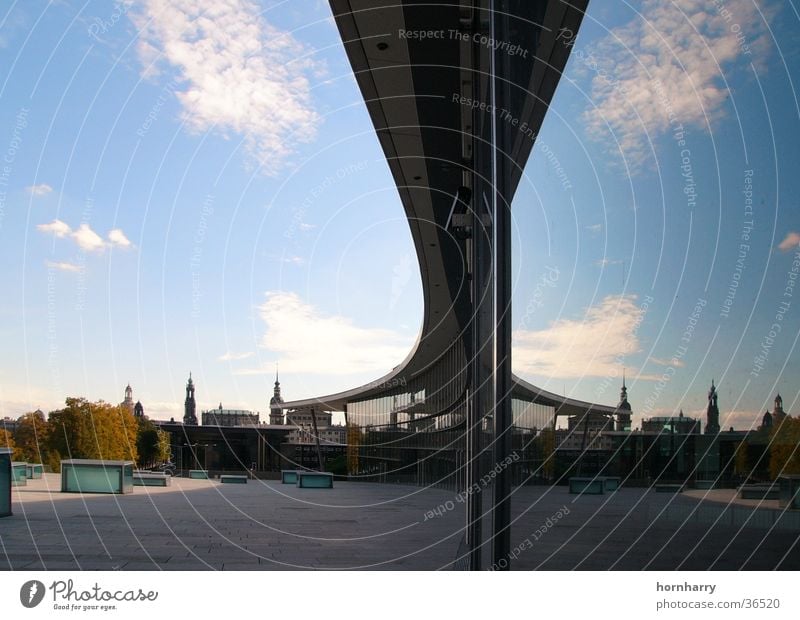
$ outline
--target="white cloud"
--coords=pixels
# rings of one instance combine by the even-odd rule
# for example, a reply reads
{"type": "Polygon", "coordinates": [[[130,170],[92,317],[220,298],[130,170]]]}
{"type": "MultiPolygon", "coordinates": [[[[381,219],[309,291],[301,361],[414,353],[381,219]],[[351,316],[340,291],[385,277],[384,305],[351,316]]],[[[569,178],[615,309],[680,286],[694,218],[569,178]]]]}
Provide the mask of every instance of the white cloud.
{"type": "MultiPolygon", "coordinates": [[[[749,72],[750,63],[763,61],[768,53],[769,39],[767,28],[753,0],[727,0],[723,5],[730,15],[717,12],[716,3],[699,0],[682,0],[678,2],[647,0],[641,5],[640,14],[624,26],[615,29],[591,48],[574,55],[573,66],[579,74],[592,76],[590,90],[594,105],[583,114],[589,136],[603,142],[610,142],[609,129],[613,132],[631,166],[636,169],[648,154],[647,132],[653,137],[673,132],[670,124],[701,128],[722,116],[724,103],[730,95],[724,81],[734,67],[749,72]],[[741,47],[732,28],[738,25],[748,47],[741,47]],[[670,107],[675,116],[670,119],[670,107]]],[[[777,4],[760,7],[768,20],[775,14],[777,4]]]]}
{"type": "Polygon", "coordinates": [[[127,248],[131,247],[131,243],[122,230],[117,228],[118,229],[112,229],[107,235],[109,242],[113,245],[118,247],[127,248]]]}
{"type": "Polygon", "coordinates": [[[635,304],[636,296],[608,296],[598,304],[587,309],[582,319],[558,319],[545,329],[536,331],[518,330],[513,334],[513,365],[516,372],[552,378],[571,378],[616,376],[619,371],[620,359],[641,350],[636,330],[644,317],[644,310],[635,304]]]}
{"type": "Polygon", "coordinates": [[[281,262],[288,264],[301,265],[305,264],[305,259],[299,256],[285,256],[281,258],[281,262]]]}
{"type": "Polygon", "coordinates": [[[39,224],[36,228],[41,232],[46,233],[50,233],[59,238],[65,237],[71,233],[71,227],[61,220],[55,219],[53,221],[47,224],[39,224]]]}
{"type": "Polygon", "coordinates": [[[240,353],[230,352],[226,352],[226,353],[218,357],[218,361],[222,361],[225,362],[230,361],[234,361],[246,359],[251,357],[256,353],[252,352],[246,352],[240,353]]]}
{"type": "Polygon", "coordinates": [[[298,142],[308,142],[315,136],[320,117],[312,106],[309,78],[319,71],[321,63],[313,59],[312,51],[288,33],[273,26],[262,17],[259,5],[251,0],[173,0],[167,3],[157,0],[145,0],[139,10],[131,13],[131,18],[140,30],[139,55],[146,72],[157,73],[159,67],[168,66],[176,73],[179,86],[176,95],[182,105],[184,122],[195,132],[216,131],[224,134],[233,133],[242,135],[250,152],[268,173],[276,173],[284,164],[298,142]]]}
{"type": "Polygon", "coordinates": [[[584,227],[592,233],[599,233],[602,229],[602,224],[597,223],[599,224],[588,225],[584,227]]]}
{"type": "Polygon", "coordinates": [[[25,189],[34,196],[43,196],[51,193],[53,188],[47,184],[40,184],[36,185],[29,186],[25,189]]]}
{"type": "Polygon", "coordinates": [[[88,252],[101,251],[106,247],[106,243],[87,223],[82,223],[77,230],[73,232],[70,236],[77,244],[81,249],[88,252]]]}
{"type": "Polygon", "coordinates": [[[77,230],[73,231],[71,227],[63,221],[56,219],[49,223],[37,225],[37,230],[44,233],[50,233],[59,238],[69,237],[78,245],[81,250],[88,252],[101,252],[110,245],[123,248],[133,247],[131,243],[121,229],[112,229],[107,234],[107,242],[86,223],[82,223],[77,230]]]}
{"type": "Polygon", "coordinates": [[[784,252],[788,252],[797,248],[800,244],[800,233],[791,231],[786,236],[782,242],[778,245],[778,249],[784,252]]]}
{"type": "Polygon", "coordinates": [[[76,273],[82,271],[82,266],[67,262],[46,261],[46,264],[48,267],[67,272],[72,272],[76,273]]]}
{"type": "MultiPolygon", "coordinates": [[[[324,314],[311,305],[304,302],[295,293],[279,292],[267,292],[265,303],[258,307],[260,316],[267,326],[260,345],[271,351],[280,362],[281,371],[291,373],[296,372],[332,375],[347,375],[359,373],[373,373],[377,376],[389,371],[406,357],[412,345],[408,337],[387,329],[358,327],[347,317],[324,314]]],[[[268,367],[243,370],[241,374],[274,373],[274,366],[270,363],[268,367]]]]}

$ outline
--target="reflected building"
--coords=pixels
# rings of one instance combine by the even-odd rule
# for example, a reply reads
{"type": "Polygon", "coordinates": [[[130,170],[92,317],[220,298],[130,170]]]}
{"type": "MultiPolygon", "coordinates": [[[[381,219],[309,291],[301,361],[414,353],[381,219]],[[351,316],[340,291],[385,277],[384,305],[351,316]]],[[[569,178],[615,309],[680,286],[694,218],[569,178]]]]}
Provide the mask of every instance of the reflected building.
{"type": "Polygon", "coordinates": [[[632,411],[630,403],[628,401],[627,388],[625,382],[625,374],[623,370],[623,381],[620,396],[620,401],[617,406],[616,417],[616,425],[615,430],[620,431],[631,431],[631,423],[632,411]]]}
{"type": "Polygon", "coordinates": [[[685,417],[681,409],[678,416],[656,416],[642,421],[642,432],[653,433],[657,433],[700,434],[701,424],[699,419],[685,417]]]}
{"type": "Polygon", "coordinates": [[[708,394],[708,403],[706,417],[706,425],[705,434],[716,434],[720,432],[719,415],[718,400],[718,396],[714,382],[713,378],[708,394]]]}

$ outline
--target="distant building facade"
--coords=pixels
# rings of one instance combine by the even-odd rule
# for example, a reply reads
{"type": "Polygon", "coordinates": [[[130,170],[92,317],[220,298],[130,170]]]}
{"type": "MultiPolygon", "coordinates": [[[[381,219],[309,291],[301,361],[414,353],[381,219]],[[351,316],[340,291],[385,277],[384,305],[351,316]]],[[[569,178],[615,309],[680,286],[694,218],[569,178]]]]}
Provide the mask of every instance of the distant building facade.
{"type": "Polygon", "coordinates": [[[642,421],[642,432],[651,433],[696,434],[700,433],[701,423],[699,419],[692,418],[685,416],[681,410],[678,416],[656,416],[642,421]]]}
{"type": "Polygon", "coordinates": [[[229,409],[224,409],[221,402],[216,409],[201,412],[202,425],[207,426],[258,426],[260,422],[260,414],[249,410],[229,409]]]}

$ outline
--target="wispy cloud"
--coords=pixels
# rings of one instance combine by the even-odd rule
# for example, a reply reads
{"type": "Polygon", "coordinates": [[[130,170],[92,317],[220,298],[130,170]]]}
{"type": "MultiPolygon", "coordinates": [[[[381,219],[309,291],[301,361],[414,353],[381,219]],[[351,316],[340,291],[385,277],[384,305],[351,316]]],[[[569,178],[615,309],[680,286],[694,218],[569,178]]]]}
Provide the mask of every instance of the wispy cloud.
{"type": "Polygon", "coordinates": [[[37,230],[44,233],[52,234],[59,238],[63,238],[71,233],[71,227],[64,222],[58,219],[54,219],[52,222],[45,224],[40,224],[36,226],[37,230]]]}
{"type": "Polygon", "coordinates": [[[601,232],[602,228],[602,224],[597,223],[599,224],[587,225],[586,224],[585,228],[594,234],[601,232]]]}
{"type": "Polygon", "coordinates": [[[77,273],[84,269],[79,265],[67,262],[46,261],[46,265],[50,268],[56,269],[61,271],[77,273]]]}
{"type": "Polygon", "coordinates": [[[309,81],[323,66],[313,58],[313,52],[289,33],[275,27],[262,17],[259,5],[249,0],[176,0],[167,3],[160,0],[145,0],[138,10],[131,12],[131,18],[140,30],[139,55],[145,71],[152,75],[165,66],[175,73],[181,86],[175,93],[183,108],[184,122],[195,132],[215,131],[224,134],[235,133],[243,137],[250,152],[269,174],[279,171],[293,152],[295,143],[313,140],[321,119],[312,104],[309,81]]]}
{"type": "Polygon", "coordinates": [[[648,153],[648,134],[651,139],[672,131],[676,125],[702,128],[720,118],[729,92],[724,80],[732,70],[749,71],[750,62],[763,62],[768,53],[769,37],[767,26],[759,13],[759,8],[768,20],[776,13],[776,4],[766,4],[760,7],[750,0],[727,0],[723,7],[728,13],[718,11],[720,3],[692,0],[677,2],[647,0],[641,4],[640,15],[610,33],[573,61],[573,67],[582,75],[590,75],[593,104],[583,115],[588,134],[599,141],[610,142],[609,131],[613,133],[634,171],[645,161],[648,153]],[[746,37],[741,43],[732,28],[735,23],[746,37]]]}
{"type": "Polygon", "coordinates": [[[800,246],[800,233],[792,231],[790,231],[783,240],[778,246],[778,249],[784,252],[788,252],[793,250],[800,246]]]}
{"type": "Polygon", "coordinates": [[[644,311],[635,302],[636,296],[607,296],[598,304],[587,309],[582,319],[563,318],[555,321],[546,329],[535,331],[519,330],[514,333],[513,366],[517,372],[551,378],[614,377],[619,370],[620,359],[641,350],[636,330],[644,317],[644,311]]]}
{"type": "Polygon", "coordinates": [[[286,264],[302,265],[306,262],[304,258],[296,255],[290,256],[283,256],[280,261],[286,264]]]}
{"type": "Polygon", "coordinates": [[[52,192],[53,188],[47,184],[39,184],[37,185],[28,186],[26,189],[32,195],[37,197],[44,196],[52,192]]]}
{"type": "Polygon", "coordinates": [[[665,366],[678,368],[686,365],[682,360],[676,358],[670,359],[666,359],[654,357],[650,357],[649,360],[652,363],[661,366],[665,366]]]}
{"type": "Polygon", "coordinates": [[[256,354],[253,352],[244,352],[240,353],[232,352],[226,352],[226,353],[218,357],[218,361],[226,362],[231,361],[236,361],[246,359],[251,357],[256,354]]]}
{"type": "Polygon", "coordinates": [[[615,265],[624,263],[619,259],[612,259],[605,257],[597,260],[595,262],[596,265],[603,267],[610,265],[615,265]]]}
{"type": "MultiPolygon", "coordinates": [[[[281,292],[268,292],[264,303],[257,309],[267,328],[259,344],[273,353],[275,358],[280,360],[281,371],[333,375],[346,375],[369,372],[378,376],[388,371],[406,357],[412,344],[407,337],[387,329],[358,327],[347,317],[326,314],[302,300],[295,293],[281,292]]],[[[243,369],[239,374],[253,374],[274,373],[274,366],[270,364],[263,368],[243,369]]]]}

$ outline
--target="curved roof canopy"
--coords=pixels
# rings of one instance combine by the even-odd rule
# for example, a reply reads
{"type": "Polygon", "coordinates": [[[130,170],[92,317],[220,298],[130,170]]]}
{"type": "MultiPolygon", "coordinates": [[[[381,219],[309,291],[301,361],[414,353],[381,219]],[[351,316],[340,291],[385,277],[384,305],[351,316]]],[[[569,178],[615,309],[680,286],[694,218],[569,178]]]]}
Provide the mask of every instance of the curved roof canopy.
{"type": "MultiPolygon", "coordinates": [[[[503,163],[513,196],[569,54],[572,33],[577,33],[586,2],[511,0],[507,4],[514,9],[507,41],[476,40],[469,27],[475,16],[474,1],[438,2],[387,0],[330,0],[335,20],[405,210],[420,267],[424,304],[423,322],[418,339],[409,356],[387,375],[367,385],[333,395],[285,403],[285,408],[316,406],[340,411],[348,401],[374,396],[397,384],[397,379],[414,377],[434,363],[464,333],[471,311],[463,245],[446,228],[457,189],[465,183],[472,156],[474,106],[489,105],[473,99],[474,81],[487,79],[472,68],[475,44],[507,50],[509,83],[502,119],[518,128],[503,163]]],[[[560,415],[575,415],[588,409],[611,414],[615,408],[568,399],[540,389],[516,377],[513,395],[556,407],[560,415]]]]}

